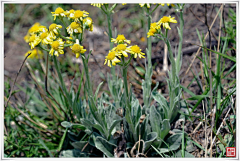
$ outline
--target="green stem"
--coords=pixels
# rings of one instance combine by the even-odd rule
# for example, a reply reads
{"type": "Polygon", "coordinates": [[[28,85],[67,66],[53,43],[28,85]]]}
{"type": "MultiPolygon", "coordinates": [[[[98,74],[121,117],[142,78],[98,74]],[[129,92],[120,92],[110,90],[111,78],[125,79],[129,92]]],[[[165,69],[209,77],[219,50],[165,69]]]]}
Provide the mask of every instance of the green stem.
{"type": "MultiPolygon", "coordinates": [[[[124,98],[127,105],[127,106],[125,107],[130,108],[129,96],[128,92],[127,77],[127,67],[126,66],[124,57],[122,57],[123,64],[122,71],[123,69],[122,73],[123,71],[122,75],[123,73],[124,83],[124,90],[125,88],[124,98]]],[[[125,112],[125,109],[124,110],[125,112]]]]}
{"type": "Polygon", "coordinates": [[[60,34],[58,36],[66,40],[73,41],[75,42],[75,39],[70,39],[60,34]]]}
{"type": "MultiPolygon", "coordinates": [[[[111,13],[108,12],[107,14],[108,28],[108,34],[109,32],[108,36],[109,36],[110,50],[113,48],[113,42],[111,42],[112,34],[112,24],[111,17],[111,13]]],[[[111,67],[111,74],[114,81],[116,81],[115,71],[115,67],[113,67],[115,66],[111,67]]]]}
{"type": "Polygon", "coordinates": [[[168,29],[166,29],[165,32],[165,40],[164,40],[167,46],[169,52],[171,64],[172,66],[172,78],[175,85],[176,75],[176,63],[175,65],[176,62],[175,61],[171,47],[171,45],[168,39],[168,29]]]}
{"type": "Polygon", "coordinates": [[[178,53],[176,62],[176,66],[178,70],[177,73],[179,73],[180,69],[180,60],[182,52],[182,48],[183,34],[184,23],[183,16],[183,7],[184,5],[181,6],[181,4],[179,8],[180,10],[180,25],[179,38],[178,53]]]}
{"type": "MultiPolygon", "coordinates": [[[[148,51],[149,51],[148,64],[151,64],[151,54],[152,48],[151,37],[149,37],[148,39],[147,37],[148,51]]],[[[151,21],[152,19],[151,14],[149,10],[149,8],[147,8],[148,20],[148,26],[147,31],[151,30],[150,29],[151,21]]]]}
{"type": "Polygon", "coordinates": [[[39,46],[38,44],[38,47],[45,51],[50,52],[50,50],[46,49],[40,44],[39,46]]]}
{"type": "Polygon", "coordinates": [[[158,8],[159,4],[157,4],[157,6],[152,10],[150,14],[151,14],[158,8]]]}
{"type": "Polygon", "coordinates": [[[89,74],[87,63],[87,61],[85,57],[83,56],[85,55],[81,55],[82,60],[84,67],[84,69],[87,81],[87,88],[89,89],[87,89],[89,96],[93,97],[93,92],[90,79],[89,74]]]}

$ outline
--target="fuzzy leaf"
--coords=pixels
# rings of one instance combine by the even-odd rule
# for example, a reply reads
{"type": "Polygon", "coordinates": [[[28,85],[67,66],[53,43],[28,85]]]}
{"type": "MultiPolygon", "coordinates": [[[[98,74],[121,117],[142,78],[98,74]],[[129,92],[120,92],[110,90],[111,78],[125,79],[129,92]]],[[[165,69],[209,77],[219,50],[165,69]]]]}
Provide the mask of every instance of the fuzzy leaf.
{"type": "Polygon", "coordinates": [[[96,147],[96,148],[103,152],[107,157],[114,157],[114,148],[116,148],[116,145],[112,144],[103,138],[101,137],[96,137],[96,143],[95,141],[96,147]]]}

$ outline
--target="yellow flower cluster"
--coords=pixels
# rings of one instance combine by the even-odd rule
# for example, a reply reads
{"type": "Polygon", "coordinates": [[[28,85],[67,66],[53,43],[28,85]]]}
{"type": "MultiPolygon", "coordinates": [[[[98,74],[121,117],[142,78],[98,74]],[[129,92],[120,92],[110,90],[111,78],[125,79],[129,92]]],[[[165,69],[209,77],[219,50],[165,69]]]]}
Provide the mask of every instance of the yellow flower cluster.
{"type": "MultiPolygon", "coordinates": [[[[24,39],[30,46],[32,50],[32,54],[28,57],[31,58],[42,58],[39,56],[39,52],[36,52],[35,47],[37,47],[41,45],[40,47],[52,47],[48,50],[51,57],[52,55],[59,56],[59,54],[64,54],[64,47],[69,46],[72,50],[73,53],[75,53],[77,58],[86,51],[79,43],[79,41],[77,38],[79,34],[83,32],[84,29],[91,31],[93,31],[93,23],[92,19],[88,16],[89,13],[83,10],[84,11],[78,10],[72,10],[74,9],[64,11],[61,7],[59,7],[54,11],[56,12],[51,12],[53,17],[55,21],[57,17],[61,20],[63,20],[63,16],[64,17],[68,18],[70,26],[66,27],[67,32],[70,36],[66,37],[62,36],[60,30],[62,27],[61,25],[53,23],[48,28],[44,26],[37,22],[28,30],[27,34],[24,38],[24,39]],[[66,43],[63,39],[62,38],[66,39],[66,43]],[[73,36],[75,37],[73,40],[73,36]],[[73,42],[77,43],[73,44],[73,42]],[[34,53],[38,53],[37,55],[34,53]],[[74,44],[71,46],[69,45],[74,44]]],[[[28,51],[26,54],[29,53],[28,51]]]]}
{"type": "MultiPolygon", "coordinates": [[[[151,6],[151,4],[149,3],[140,3],[138,4],[142,7],[146,6],[148,8],[152,7],[151,6]]],[[[167,6],[171,6],[170,5],[173,7],[176,5],[167,3],[167,6]]],[[[164,6],[166,4],[162,3],[158,3],[159,5],[164,6]]],[[[157,3],[152,3],[155,4],[157,3]]]]}
{"type": "Polygon", "coordinates": [[[112,64],[114,67],[116,64],[122,62],[117,58],[121,58],[122,56],[127,57],[128,57],[128,53],[132,54],[134,58],[137,58],[137,55],[140,58],[145,58],[144,56],[145,54],[141,52],[141,49],[136,45],[127,47],[129,46],[126,44],[130,44],[131,42],[131,41],[126,39],[124,35],[118,35],[116,39],[113,38],[110,40],[118,45],[111,50],[110,50],[108,54],[105,58],[104,66],[106,63],[110,68],[112,64]]]}
{"type": "Polygon", "coordinates": [[[177,23],[177,20],[176,22],[175,17],[171,17],[170,14],[167,18],[167,16],[163,16],[158,22],[151,23],[151,25],[148,33],[147,34],[148,36],[146,37],[155,36],[153,35],[157,33],[160,32],[161,26],[166,29],[171,30],[170,25],[169,27],[170,23],[177,23]]]}

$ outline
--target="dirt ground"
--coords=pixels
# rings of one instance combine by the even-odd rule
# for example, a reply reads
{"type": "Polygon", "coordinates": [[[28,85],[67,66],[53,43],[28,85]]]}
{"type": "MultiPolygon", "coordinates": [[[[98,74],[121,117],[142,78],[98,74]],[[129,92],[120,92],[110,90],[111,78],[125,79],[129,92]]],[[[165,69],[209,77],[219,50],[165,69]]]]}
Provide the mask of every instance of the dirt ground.
{"type": "MultiPolygon", "coordinates": [[[[215,7],[219,9],[220,4],[196,4],[187,4],[184,10],[184,27],[182,67],[180,73],[180,80],[182,85],[186,87],[191,82],[194,77],[192,73],[193,71],[196,75],[201,70],[200,61],[196,58],[190,71],[186,74],[187,69],[194,58],[198,48],[195,44],[201,45],[200,44],[196,29],[201,33],[205,35],[208,31],[206,23],[210,26],[212,23],[216,15],[215,7]]],[[[107,27],[107,23],[103,23],[104,26],[94,25],[94,32],[92,33],[87,32],[85,36],[86,38],[83,44],[88,51],[93,49],[89,62],[89,66],[91,77],[94,83],[94,87],[95,89],[100,82],[105,81],[99,74],[100,72],[107,78],[107,72],[110,73],[110,67],[103,65],[106,54],[107,55],[109,48],[108,36],[106,35],[107,27]]],[[[23,38],[26,34],[29,26],[23,25],[19,28],[21,28],[17,34],[13,31],[9,31],[13,33],[4,33],[4,80],[7,81],[9,77],[11,82],[13,81],[21,65],[24,58],[24,54],[29,50],[28,44],[24,42],[23,38]]],[[[130,24],[125,24],[122,26],[121,16],[133,20],[138,20],[137,13],[132,13],[124,12],[133,5],[126,5],[121,7],[113,17],[113,29],[115,26],[118,30],[118,33],[125,34],[126,38],[131,40],[133,44],[138,44],[144,53],[145,53],[147,45],[146,37],[144,35],[144,28],[133,28],[131,33],[129,32],[130,24]]],[[[164,43],[162,41],[158,42],[153,39],[152,56],[152,61],[155,66],[153,76],[153,85],[157,82],[160,84],[159,89],[162,93],[167,93],[166,78],[167,72],[163,70],[164,43]]],[[[141,84],[137,83],[136,79],[142,80],[141,79],[133,67],[135,63],[138,66],[145,66],[145,60],[140,60],[134,59],[133,64],[128,73],[129,80],[133,85],[134,92],[140,100],[140,103],[144,102],[141,100],[142,95],[141,84]]],[[[169,31],[170,39],[173,49],[177,46],[178,40],[177,26],[180,24],[171,24],[172,31],[169,31]]],[[[25,66],[23,68],[17,80],[17,84],[23,84],[23,82],[29,80],[29,74],[25,66]]],[[[99,15],[98,8],[88,5],[83,5],[85,10],[95,12],[92,16],[93,21],[98,18],[99,15]]],[[[225,4],[224,9],[224,20],[228,22],[228,10],[230,8],[236,11],[236,4],[225,4]]],[[[192,137],[201,144],[199,145],[204,145],[203,131],[199,130],[199,132],[192,137]]],[[[212,33],[218,37],[219,29],[219,17],[212,26],[212,33]]],[[[196,120],[192,123],[187,121],[185,131],[189,132],[200,122],[196,120]]],[[[195,81],[188,89],[197,94],[201,94],[198,86],[195,81]]],[[[164,15],[170,15],[178,20],[178,18],[173,8],[165,10],[164,15]]],[[[158,8],[153,15],[153,23],[159,20],[158,18],[161,14],[161,7],[158,8]]],[[[204,157],[202,151],[195,147],[195,151],[191,153],[197,157],[204,157]]],[[[212,53],[212,67],[214,70],[216,62],[215,61],[216,55],[212,53]]],[[[73,57],[73,62],[78,63],[82,70],[83,66],[80,60],[73,57]]],[[[217,40],[212,36],[212,47],[217,44],[217,40]]],[[[73,9],[82,8],[79,4],[73,5],[73,9]]],[[[105,82],[101,90],[107,90],[107,83],[105,82]]],[[[195,113],[203,111],[200,106],[195,113]]],[[[185,98],[189,97],[189,94],[184,93],[185,98]]],[[[232,73],[231,76],[236,77],[236,73],[232,73]]],[[[168,69],[171,67],[170,62],[168,62],[168,69]]],[[[207,41],[208,48],[210,46],[207,41]]],[[[227,67],[230,68],[231,64],[227,67]]]]}

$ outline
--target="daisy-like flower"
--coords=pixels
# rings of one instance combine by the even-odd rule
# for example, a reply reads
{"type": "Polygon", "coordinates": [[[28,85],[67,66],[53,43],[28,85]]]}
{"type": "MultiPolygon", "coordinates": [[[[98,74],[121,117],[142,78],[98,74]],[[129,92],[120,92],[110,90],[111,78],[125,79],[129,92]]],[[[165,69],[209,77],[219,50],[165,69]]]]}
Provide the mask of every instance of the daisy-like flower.
{"type": "MultiPolygon", "coordinates": [[[[170,5],[173,7],[176,5],[173,4],[167,3],[167,6],[171,6],[170,5]]],[[[165,6],[165,3],[158,3],[159,5],[164,6],[165,6]]]]}
{"type": "Polygon", "coordinates": [[[88,16],[89,13],[83,10],[84,11],[78,10],[77,9],[74,13],[74,17],[73,17],[75,22],[79,22],[80,20],[83,21],[83,18],[88,16]]]}
{"type": "Polygon", "coordinates": [[[79,40],[77,39],[76,38],[76,42],[73,46],[69,47],[71,48],[73,53],[76,54],[76,58],[77,58],[81,55],[79,54],[84,54],[86,51],[86,49],[82,48],[84,47],[79,44],[79,40]]]}
{"type": "Polygon", "coordinates": [[[56,55],[54,56],[59,56],[59,54],[64,54],[64,50],[63,52],[64,46],[64,40],[63,42],[61,38],[56,39],[58,40],[52,42],[51,45],[51,49],[49,53],[51,56],[56,55]]]}
{"type": "Polygon", "coordinates": [[[160,29],[160,25],[157,25],[156,21],[155,23],[151,23],[149,31],[147,34],[148,36],[147,37],[153,36],[156,32],[157,34],[157,29],[160,29]]]}
{"type": "Polygon", "coordinates": [[[34,50],[29,50],[26,54],[25,52],[25,57],[30,53],[31,53],[28,57],[28,59],[42,59],[43,57],[43,52],[42,51],[37,49],[32,49],[34,50]]]}
{"type": "MultiPolygon", "coordinates": [[[[104,5],[104,3],[91,3],[91,5],[93,5],[95,7],[101,8],[102,5],[104,5]]],[[[106,3],[105,2],[105,4],[106,4],[106,3]]]]}
{"type": "Polygon", "coordinates": [[[39,35],[41,40],[43,44],[51,44],[52,43],[55,38],[56,40],[56,36],[54,35],[49,34],[49,32],[41,32],[43,33],[39,33],[41,34],[39,35]]]}
{"type": "Polygon", "coordinates": [[[154,28],[152,28],[152,30],[151,28],[147,34],[148,36],[146,37],[150,38],[148,37],[155,35],[153,34],[157,33],[157,30],[154,28]]]}
{"type": "Polygon", "coordinates": [[[58,35],[59,34],[58,31],[59,28],[63,28],[62,27],[61,25],[58,25],[54,23],[49,26],[49,31],[52,36],[58,35]]]}
{"type": "Polygon", "coordinates": [[[115,46],[112,50],[116,51],[117,54],[116,55],[120,58],[121,55],[125,56],[123,57],[128,57],[127,51],[128,52],[130,52],[127,47],[127,44],[119,44],[119,46],[118,44],[116,48],[115,46]]]}
{"type": "Polygon", "coordinates": [[[108,66],[111,67],[111,63],[114,67],[116,64],[117,63],[122,62],[115,56],[117,56],[115,51],[109,51],[109,54],[104,58],[106,58],[104,64],[105,66],[106,62],[108,66]]]}
{"type": "Polygon", "coordinates": [[[60,7],[59,7],[54,11],[56,12],[51,12],[52,14],[53,17],[54,15],[54,20],[55,20],[57,16],[65,17],[65,11],[60,7]]]}
{"type": "Polygon", "coordinates": [[[32,34],[29,39],[28,42],[29,40],[29,44],[31,48],[32,49],[36,47],[34,46],[37,46],[41,41],[40,37],[35,34],[32,34]]]}
{"type": "Polygon", "coordinates": [[[128,3],[122,3],[122,5],[126,5],[128,3]]]}
{"type": "Polygon", "coordinates": [[[82,28],[80,24],[81,23],[73,22],[67,27],[67,32],[71,35],[74,33],[82,33],[82,28]]]}
{"type": "Polygon", "coordinates": [[[177,23],[177,20],[176,22],[175,17],[171,18],[170,14],[169,17],[165,16],[162,17],[164,18],[161,18],[159,22],[156,24],[161,26],[162,24],[164,28],[167,29],[171,30],[170,25],[169,27],[170,22],[173,23],[177,23]]]}
{"type": "Polygon", "coordinates": [[[74,18],[74,14],[75,10],[71,9],[71,10],[68,11],[68,10],[63,13],[70,19],[71,17],[73,19],[74,18]]]}
{"type": "Polygon", "coordinates": [[[112,38],[111,37],[111,42],[118,43],[123,43],[125,42],[129,44],[132,42],[129,40],[125,40],[127,39],[123,36],[125,35],[118,35],[118,37],[116,39],[112,38]]]}
{"type": "Polygon", "coordinates": [[[134,55],[134,58],[137,58],[137,56],[140,58],[144,58],[146,57],[142,56],[146,54],[142,53],[140,48],[136,45],[132,46],[129,47],[130,53],[134,55]]]}
{"type": "Polygon", "coordinates": [[[93,31],[93,22],[91,18],[89,17],[88,17],[84,19],[83,22],[83,26],[90,31],[93,31]]]}
{"type": "Polygon", "coordinates": [[[139,3],[139,4],[142,8],[145,4],[147,7],[148,8],[150,8],[150,3],[139,3]]]}
{"type": "Polygon", "coordinates": [[[28,33],[32,33],[36,31],[38,31],[40,24],[41,23],[37,22],[28,30],[28,33]]]}

